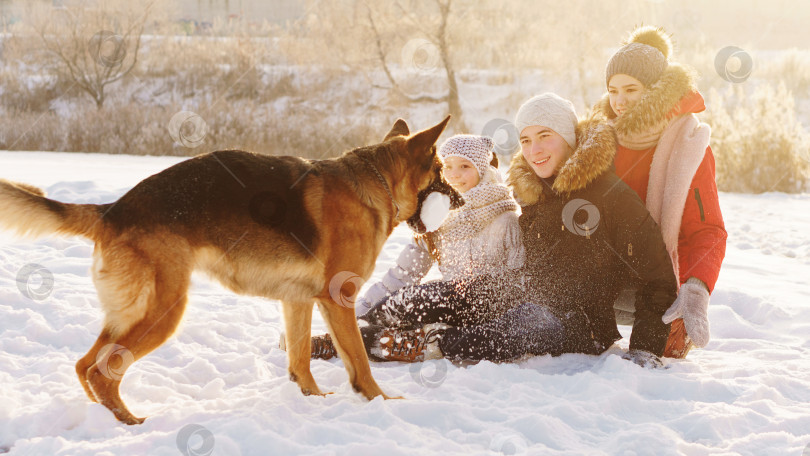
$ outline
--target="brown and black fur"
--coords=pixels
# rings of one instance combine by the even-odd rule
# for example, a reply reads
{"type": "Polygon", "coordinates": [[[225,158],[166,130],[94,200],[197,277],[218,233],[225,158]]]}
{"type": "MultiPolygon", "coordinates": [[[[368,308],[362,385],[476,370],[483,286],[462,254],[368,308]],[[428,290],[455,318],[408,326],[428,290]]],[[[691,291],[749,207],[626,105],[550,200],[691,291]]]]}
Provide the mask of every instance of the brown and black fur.
{"type": "MultiPolygon", "coordinates": [[[[123,347],[137,360],[161,345],[173,334],[185,310],[192,270],[203,270],[237,293],[280,300],[283,306],[290,378],[298,384],[304,394],[322,394],[310,372],[310,329],[313,304],[317,302],[355,389],[369,399],[384,394],[373,379],[352,306],[330,295],[330,281],[344,271],[367,280],[385,240],[401,220],[418,229],[418,209],[427,188],[451,195],[455,206],[462,204],[460,196],[442,180],[435,145],[450,117],[436,126],[412,135],[404,121],[398,120],[381,144],[354,149],[335,159],[314,161],[293,157],[275,157],[234,150],[219,151],[186,160],[142,181],[116,202],[103,205],[66,204],[45,198],[41,189],[0,180],[0,225],[24,235],[39,236],[55,233],[84,236],[94,241],[92,275],[105,316],[104,328],[93,347],[76,365],[77,375],[89,398],[108,407],[120,421],[130,424],[143,422],[126,408],[118,392],[125,366],[117,369],[114,377],[102,371],[113,352],[123,347]],[[393,200],[368,161],[378,169],[393,193],[393,200]]],[[[352,297],[356,283],[348,283],[339,293],[352,297]]]]}

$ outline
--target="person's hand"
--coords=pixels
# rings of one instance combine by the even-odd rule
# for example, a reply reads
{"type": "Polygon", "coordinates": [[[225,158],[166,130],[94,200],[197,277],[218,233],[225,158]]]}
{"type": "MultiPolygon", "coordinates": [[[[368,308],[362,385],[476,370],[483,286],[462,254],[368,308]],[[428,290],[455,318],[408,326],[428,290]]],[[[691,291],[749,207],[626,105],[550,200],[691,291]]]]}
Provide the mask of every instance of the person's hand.
{"type": "Polygon", "coordinates": [[[652,353],[644,350],[636,349],[629,349],[621,358],[631,361],[644,368],[659,368],[663,367],[663,363],[659,357],[652,353]]]}
{"type": "Polygon", "coordinates": [[[678,318],[683,318],[685,330],[696,347],[706,347],[710,339],[710,327],[708,317],[709,292],[705,284],[697,278],[692,277],[685,283],[681,285],[677,299],[661,318],[664,323],[668,324],[678,318]]]}

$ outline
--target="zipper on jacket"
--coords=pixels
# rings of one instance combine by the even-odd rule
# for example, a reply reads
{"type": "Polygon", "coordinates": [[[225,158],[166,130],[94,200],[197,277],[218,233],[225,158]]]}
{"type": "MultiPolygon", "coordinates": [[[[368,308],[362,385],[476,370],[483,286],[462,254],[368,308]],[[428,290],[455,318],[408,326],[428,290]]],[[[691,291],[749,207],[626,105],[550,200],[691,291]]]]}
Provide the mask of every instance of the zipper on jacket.
{"type": "Polygon", "coordinates": [[[699,191],[699,188],[696,187],[694,190],[695,199],[696,199],[699,209],[701,222],[705,222],[705,216],[703,207],[702,202],[699,191]]]}

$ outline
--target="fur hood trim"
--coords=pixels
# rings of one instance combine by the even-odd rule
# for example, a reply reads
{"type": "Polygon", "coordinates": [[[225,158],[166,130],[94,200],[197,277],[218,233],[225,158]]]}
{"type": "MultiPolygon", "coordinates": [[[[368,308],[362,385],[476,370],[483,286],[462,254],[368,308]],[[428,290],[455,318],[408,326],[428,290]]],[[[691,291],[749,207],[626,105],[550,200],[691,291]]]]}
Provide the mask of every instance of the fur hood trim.
{"type": "Polygon", "coordinates": [[[584,188],[605,172],[612,168],[617,145],[615,133],[612,127],[602,119],[592,118],[585,120],[581,120],[576,127],[576,140],[577,148],[562,166],[555,180],[552,188],[548,189],[547,185],[534,171],[521,153],[516,153],[511,162],[507,182],[512,189],[516,199],[521,206],[528,206],[545,200],[544,193],[552,191],[557,194],[567,194],[584,188]]]}
{"type": "Polygon", "coordinates": [[[631,136],[647,132],[662,124],[671,120],[673,109],[677,107],[682,98],[691,92],[697,92],[696,81],[697,75],[694,69],[677,63],[670,62],[664,73],[658,81],[651,85],[636,105],[626,111],[620,119],[616,120],[616,115],[610,105],[608,93],[604,94],[602,98],[595,107],[595,112],[610,120],[615,120],[614,128],[620,136],[631,136]]]}

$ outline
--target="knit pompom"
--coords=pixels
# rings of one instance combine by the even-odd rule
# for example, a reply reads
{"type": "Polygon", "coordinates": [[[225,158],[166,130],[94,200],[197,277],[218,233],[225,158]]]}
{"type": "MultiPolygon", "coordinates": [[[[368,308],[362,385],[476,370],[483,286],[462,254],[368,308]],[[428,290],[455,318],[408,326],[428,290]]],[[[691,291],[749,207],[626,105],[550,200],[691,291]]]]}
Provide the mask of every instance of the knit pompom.
{"type": "Polygon", "coordinates": [[[668,60],[672,52],[673,45],[670,37],[663,29],[663,28],[651,26],[643,26],[633,30],[624,44],[627,44],[635,42],[651,46],[659,50],[664,56],[668,60]]]}

